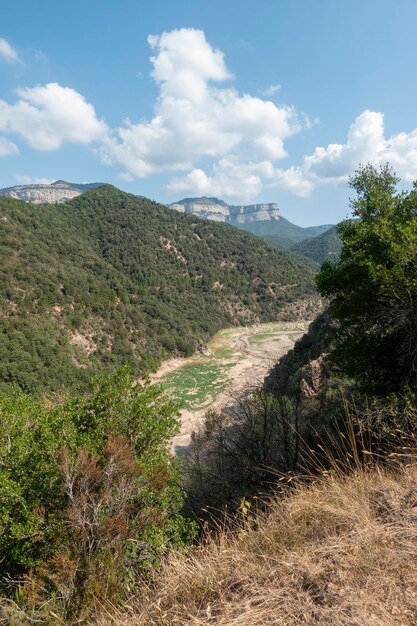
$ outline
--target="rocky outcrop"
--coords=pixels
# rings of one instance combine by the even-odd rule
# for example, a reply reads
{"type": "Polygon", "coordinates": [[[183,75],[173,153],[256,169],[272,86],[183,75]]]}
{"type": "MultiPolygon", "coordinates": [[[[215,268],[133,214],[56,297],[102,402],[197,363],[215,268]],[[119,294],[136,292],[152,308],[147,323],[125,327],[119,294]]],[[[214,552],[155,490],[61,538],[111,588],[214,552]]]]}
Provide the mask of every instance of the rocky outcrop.
{"type": "Polygon", "coordinates": [[[278,397],[282,395],[295,396],[300,390],[302,398],[311,398],[317,395],[329,376],[330,370],[326,357],[330,351],[330,345],[335,333],[335,325],[327,312],[323,312],[312,322],[307,333],[295,343],[294,348],[287,353],[272,369],[264,381],[264,387],[266,391],[278,397]]]}
{"type": "Polygon", "coordinates": [[[266,204],[243,205],[229,206],[230,214],[230,220],[232,223],[241,224],[249,223],[255,221],[264,221],[279,220],[281,216],[280,210],[277,204],[273,203],[268,203],[266,204]]]}
{"type": "Polygon", "coordinates": [[[190,213],[206,219],[209,219],[215,221],[226,222],[230,221],[230,211],[228,206],[222,203],[218,203],[206,198],[202,198],[188,201],[184,200],[170,205],[171,208],[183,213],[190,213]]]}
{"type": "Polygon", "coordinates": [[[51,184],[39,184],[21,185],[0,189],[0,196],[7,196],[36,204],[45,203],[61,203],[67,200],[71,199],[92,188],[100,186],[103,183],[79,184],[74,184],[63,181],[57,181],[51,184]]]}
{"type": "Polygon", "coordinates": [[[230,223],[238,225],[253,222],[279,220],[281,215],[278,205],[274,203],[246,205],[229,205],[222,201],[216,198],[211,198],[204,197],[200,198],[187,198],[172,204],[169,207],[183,213],[190,213],[206,219],[230,223]]]}
{"type": "Polygon", "coordinates": [[[326,354],[322,354],[316,359],[311,360],[305,367],[304,370],[303,375],[300,381],[300,389],[303,396],[307,398],[315,397],[319,392],[321,388],[327,379],[327,369],[325,361],[326,354]]]}

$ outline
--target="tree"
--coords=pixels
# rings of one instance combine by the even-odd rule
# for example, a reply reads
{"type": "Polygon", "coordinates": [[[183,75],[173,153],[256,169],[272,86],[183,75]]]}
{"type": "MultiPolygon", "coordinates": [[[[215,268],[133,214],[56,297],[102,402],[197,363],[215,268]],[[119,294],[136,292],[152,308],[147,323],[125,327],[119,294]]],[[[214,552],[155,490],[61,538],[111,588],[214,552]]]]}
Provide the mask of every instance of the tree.
{"type": "Polygon", "coordinates": [[[350,186],[357,191],[357,198],[351,202],[355,219],[344,222],[338,229],[343,243],[340,259],[337,264],[324,263],[318,276],[317,283],[321,295],[330,299],[330,311],[339,323],[334,349],[332,356],[342,370],[356,378],[365,390],[384,394],[401,389],[408,385],[416,385],[417,357],[417,182],[409,192],[397,192],[397,185],[399,180],[387,164],[378,170],[369,164],[359,168],[350,180],[350,186]]]}

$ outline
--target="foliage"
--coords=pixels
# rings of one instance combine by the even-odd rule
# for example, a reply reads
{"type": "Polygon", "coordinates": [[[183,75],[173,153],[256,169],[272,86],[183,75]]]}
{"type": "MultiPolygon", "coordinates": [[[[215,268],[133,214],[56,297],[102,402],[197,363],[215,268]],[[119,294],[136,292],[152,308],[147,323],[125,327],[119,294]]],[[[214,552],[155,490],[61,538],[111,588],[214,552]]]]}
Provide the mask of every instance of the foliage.
{"type": "Polygon", "coordinates": [[[27,391],[59,390],[65,387],[85,388],[92,373],[109,372],[128,362],[136,372],[145,372],[156,368],[161,359],[171,355],[190,355],[222,327],[256,321],[276,320],[290,303],[315,300],[314,269],[306,262],[271,248],[262,241],[229,225],[211,222],[189,215],[182,215],[152,201],[124,193],[110,186],[102,186],[60,205],[33,205],[9,198],[0,197],[0,381],[14,382],[27,391]]]}
{"type": "Polygon", "coordinates": [[[134,383],[129,369],[125,368],[109,379],[96,379],[89,394],[82,398],[70,398],[58,405],[48,406],[14,388],[0,397],[0,534],[1,576],[4,586],[8,580],[23,580],[17,599],[26,607],[39,608],[46,599],[54,598],[63,611],[75,611],[92,599],[116,601],[124,596],[133,582],[149,572],[169,546],[186,543],[193,535],[193,526],[180,515],[184,493],[179,488],[178,468],[167,447],[172,436],[178,429],[176,406],[164,397],[156,387],[134,383]]]}
{"type": "Polygon", "coordinates": [[[415,385],[417,364],[417,186],[410,192],[396,192],[398,180],[387,165],[378,171],[369,165],[359,169],[349,182],[359,195],[352,204],[355,216],[361,218],[343,223],[339,229],[343,247],[338,264],[325,263],[322,267],[317,283],[322,296],[331,299],[330,312],[340,323],[332,357],[341,369],[354,377],[365,390],[384,394],[402,389],[407,385],[415,385]]]}
{"type": "Polygon", "coordinates": [[[277,398],[261,389],[254,389],[252,393],[236,397],[233,406],[218,414],[214,410],[207,413],[203,426],[193,434],[189,454],[186,459],[185,472],[187,490],[191,508],[200,513],[208,506],[221,512],[223,506],[232,504],[235,509],[243,497],[253,495],[275,482],[275,471],[291,471],[296,467],[298,462],[300,435],[298,424],[299,414],[295,402],[287,396],[277,398]]]}

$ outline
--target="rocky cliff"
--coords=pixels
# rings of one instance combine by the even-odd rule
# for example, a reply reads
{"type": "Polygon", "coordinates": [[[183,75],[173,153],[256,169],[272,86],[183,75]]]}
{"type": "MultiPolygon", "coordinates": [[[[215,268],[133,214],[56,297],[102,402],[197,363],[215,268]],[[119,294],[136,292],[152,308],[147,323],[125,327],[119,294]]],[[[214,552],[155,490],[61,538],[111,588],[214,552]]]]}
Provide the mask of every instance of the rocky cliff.
{"type": "Polygon", "coordinates": [[[79,184],[74,184],[59,180],[51,184],[37,184],[21,185],[0,189],[0,195],[3,196],[11,197],[36,204],[45,203],[60,203],[73,198],[90,189],[100,186],[103,183],[79,184]]]}
{"type": "Polygon", "coordinates": [[[176,203],[169,205],[171,208],[183,213],[190,213],[206,219],[223,222],[230,222],[230,210],[229,206],[220,200],[212,198],[204,198],[187,198],[176,203]]]}
{"type": "Polygon", "coordinates": [[[277,204],[273,203],[264,204],[244,205],[229,206],[231,223],[242,224],[258,221],[264,221],[279,220],[281,216],[280,210],[277,204]]]}
{"type": "Polygon", "coordinates": [[[229,205],[222,201],[216,198],[200,197],[202,198],[187,198],[169,205],[171,208],[184,213],[191,213],[200,217],[217,221],[232,223],[236,225],[262,221],[279,221],[281,214],[278,205],[274,203],[247,205],[229,205]]]}

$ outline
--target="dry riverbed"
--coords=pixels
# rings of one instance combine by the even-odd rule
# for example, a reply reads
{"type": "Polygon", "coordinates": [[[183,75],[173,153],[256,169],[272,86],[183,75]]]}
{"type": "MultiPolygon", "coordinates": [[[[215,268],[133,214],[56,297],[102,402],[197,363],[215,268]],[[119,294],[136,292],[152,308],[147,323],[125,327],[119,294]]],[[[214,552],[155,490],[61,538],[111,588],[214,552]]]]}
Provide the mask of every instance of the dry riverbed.
{"type": "Polygon", "coordinates": [[[263,381],[265,376],[278,359],[291,349],[295,341],[303,335],[309,325],[308,321],[260,324],[250,327],[238,327],[220,331],[208,345],[207,354],[200,354],[184,359],[177,358],[164,362],[156,373],[151,377],[151,381],[160,383],[181,405],[181,432],[173,439],[173,451],[180,453],[188,446],[192,432],[203,420],[205,412],[209,409],[220,410],[229,404],[232,396],[263,381]]]}

